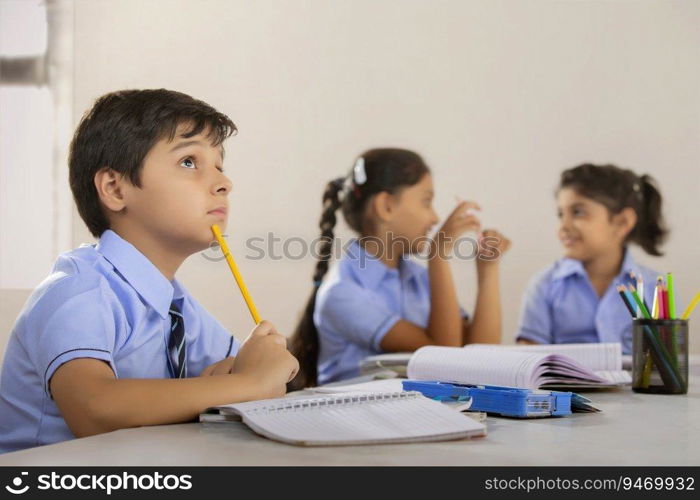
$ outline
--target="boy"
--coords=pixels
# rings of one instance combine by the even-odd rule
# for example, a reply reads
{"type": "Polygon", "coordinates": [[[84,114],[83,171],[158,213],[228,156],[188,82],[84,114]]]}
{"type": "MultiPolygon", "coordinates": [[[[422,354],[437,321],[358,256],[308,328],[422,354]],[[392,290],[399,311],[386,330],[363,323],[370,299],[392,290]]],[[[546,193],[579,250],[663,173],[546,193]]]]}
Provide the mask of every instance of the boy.
{"type": "Polygon", "coordinates": [[[17,320],[7,348],[0,385],[0,453],[130,427],[190,421],[208,406],[281,396],[299,368],[295,358],[286,350],[286,341],[269,322],[261,322],[241,345],[173,278],[186,257],[207,248],[212,241],[211,224],[226,225],[231,182],[223,173],[223,141],[237,130],[233,122],[212,107],[185,94],[162,89],[118,91],[101,97],[83,118],[71,143],[69,181],[80,215],[99,242],[60,255],[50,276],[34,291],[17,320]]]}

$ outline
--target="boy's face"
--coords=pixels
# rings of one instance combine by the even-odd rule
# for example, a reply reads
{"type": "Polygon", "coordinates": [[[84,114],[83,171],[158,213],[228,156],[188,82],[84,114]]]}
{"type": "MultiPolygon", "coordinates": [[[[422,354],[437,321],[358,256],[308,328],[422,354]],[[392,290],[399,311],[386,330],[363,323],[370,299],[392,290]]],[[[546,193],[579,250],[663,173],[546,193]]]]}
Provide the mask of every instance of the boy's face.
{"type": "Polygon", "coordinates": [[[409,253],[417,253],[422,251],[421,243],[425,243],[427,235],[434,225],[438,223],[439,219],[432,205],[434,194],[434,189],[431,174],[425,174],[419,182],[414,185],[403,188],[397,195],[398,199],[394,216],[386,228],[393,232],[395,237],[402,237],[407,239],[410,243],[409,253]]]}
{"type": "Polygon", "coordinates": [[[623,243],[626,234],[616,222],[615,216],[611,217],[608,209],[602,204],[581,195],[571,188],[565,188],[560,190],[557,196],[558,216],[560,221],[558,236],[564,248],[566,257],[587,262],[609,252],[613,252],[620,248],[623,243]]]}
{"type": "Polygon", "coordinates": [[[167,137],[158,141],[145,157],[141,174],[141,188],[131,186],[127,191],[125,215],[131,225],[138,228],[158,241],[188,255],[207,248],[214,239],[210,226],[217,223],[223,232],[226,228],[228,215],[228,195],[232,187],[231,181],[223,174],[223,149],[219,146],[213,146],[207,137],[207,129],[201,134],[188,138],[180,136],[187,128],[180,127],[173,140],[169,142],[167,137]]]}

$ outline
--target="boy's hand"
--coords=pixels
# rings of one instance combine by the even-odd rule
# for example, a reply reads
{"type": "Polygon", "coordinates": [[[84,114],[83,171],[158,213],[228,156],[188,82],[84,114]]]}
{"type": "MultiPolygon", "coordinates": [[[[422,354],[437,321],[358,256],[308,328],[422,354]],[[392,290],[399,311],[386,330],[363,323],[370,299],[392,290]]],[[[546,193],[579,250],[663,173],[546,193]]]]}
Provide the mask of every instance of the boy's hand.
{"type": "Polygon", "coordinates": [[[476,216],[468,210],[480,210],[480,206],[476,203],[471,201],[460,201],[446,220],[435,236],[434,241],[440,256],[446,257],[453,249],[457,239],[465,233],[469,231],[479,231],[481,223],[477,216],[476,216]]]}
{"type": "Polygon", "coordinates": [[[296,376],[299,368],[298,360],[286,349],[287,342],[286,338],[278,333],[273,325],[266,321],[262,321],[242,344],[237,354],[235,362],[231,367],[231,373],[242,375],[260,388],[261,398],[271,398],[284,396],[286,390],[286,384],[296,376]]]}
{"type": "Polygon", "coordinates": [[[502,234],[496,230],[488,229],[482,232],[479,239],[479,250],[477,258],[477,267],[483,267],[498,263],[503,254],[511,247],[511,241],[502,234]]]}
{"type": "Polygon", "coordinates": [[[224,359],[218,362],[212,364],[208,366],[201,372],[200,376],[223,375],[233,373],[233,369],[234,363],[236,358],[232,356],[224,359]]]}

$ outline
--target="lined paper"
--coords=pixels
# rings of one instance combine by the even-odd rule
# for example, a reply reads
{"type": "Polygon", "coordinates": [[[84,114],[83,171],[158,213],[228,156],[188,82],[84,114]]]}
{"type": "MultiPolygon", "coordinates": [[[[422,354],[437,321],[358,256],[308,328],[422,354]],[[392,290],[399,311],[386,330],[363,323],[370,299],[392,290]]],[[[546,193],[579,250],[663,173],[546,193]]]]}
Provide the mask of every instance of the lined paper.
{"type": "Polygon", "coordinates": [[[247,425],[258,434],[287,443],[308,446],[389,443],[458,439],[486,435],[485,426],[415,392],[381,394],[355,393],[332,396],[301,398],[283,398],[235,404],[218,408],[222,413],[239,414],[247,425]]]}

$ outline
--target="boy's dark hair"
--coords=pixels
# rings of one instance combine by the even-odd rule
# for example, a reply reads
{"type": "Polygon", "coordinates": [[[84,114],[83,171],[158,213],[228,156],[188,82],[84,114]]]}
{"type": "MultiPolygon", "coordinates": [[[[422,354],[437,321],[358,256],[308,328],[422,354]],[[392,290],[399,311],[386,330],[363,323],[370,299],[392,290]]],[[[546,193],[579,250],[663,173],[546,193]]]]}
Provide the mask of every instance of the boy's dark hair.
{"type": "Polygon", "coordinates": [[[632,170],[619,168],[613,165],[603,165],[583,164],[562,172],[559,189],[570,188],[582,195],[604,205],[612,215],[617,214],[627,207],[633,208],[637,215],[637,223],[627,236],[625,243],[634,242],[641,246],[649,255],[662,256],[659,247],[669,235],[662,216],[662,197],[653,178],[647,175],[638,176],[632,170]]]}
{"type": "Polygon", "coordinates": [[[383,192],[394,194],[398,193],[404,188],[417,184],[430,170],[421,157],[412,151],[394,148],[371,149],[362,154],[367,181],[359,185],[355,183],[352,168],[347,176],[334,179],[327,184],[322,199],[323,209],[319,224],[321,231],[321,246],[319,250],[319,257],[313,277],[314,287],[300,320],[290,340],[290,350],[299,361],[300,369],[296,377],[287,387],[292,391],[317,384],[317,365],[320,348],[318,334],[313,318],[317,291],[328,269],[334,237],[334,228],[336,224],[336,211],[341,208],[345,220],[349,227],[362,236],[366,236],[372,225],[364,216],[369,200],[376,194],[383,192]]]}
{"type": "Polygon", "coordinates": [[[204,102],[179,92],[163,89],[123,90],[103,95],[82,118],[71,143],[69,159],[69,180],[78,211],[93,236],[98,237],[109,228],[109,222],[102,208],[94,183],[95,174],[106,167],[126,177],[135,186],[140,187],[140,175],[144,159],[156,142],[166,137],[173,140],[178,127],[186,123],[190,127],[182,137],[192,137],[206,130],[213,145],[217,146],[237,131],[235,124],[226,116],[204,102]]]}

